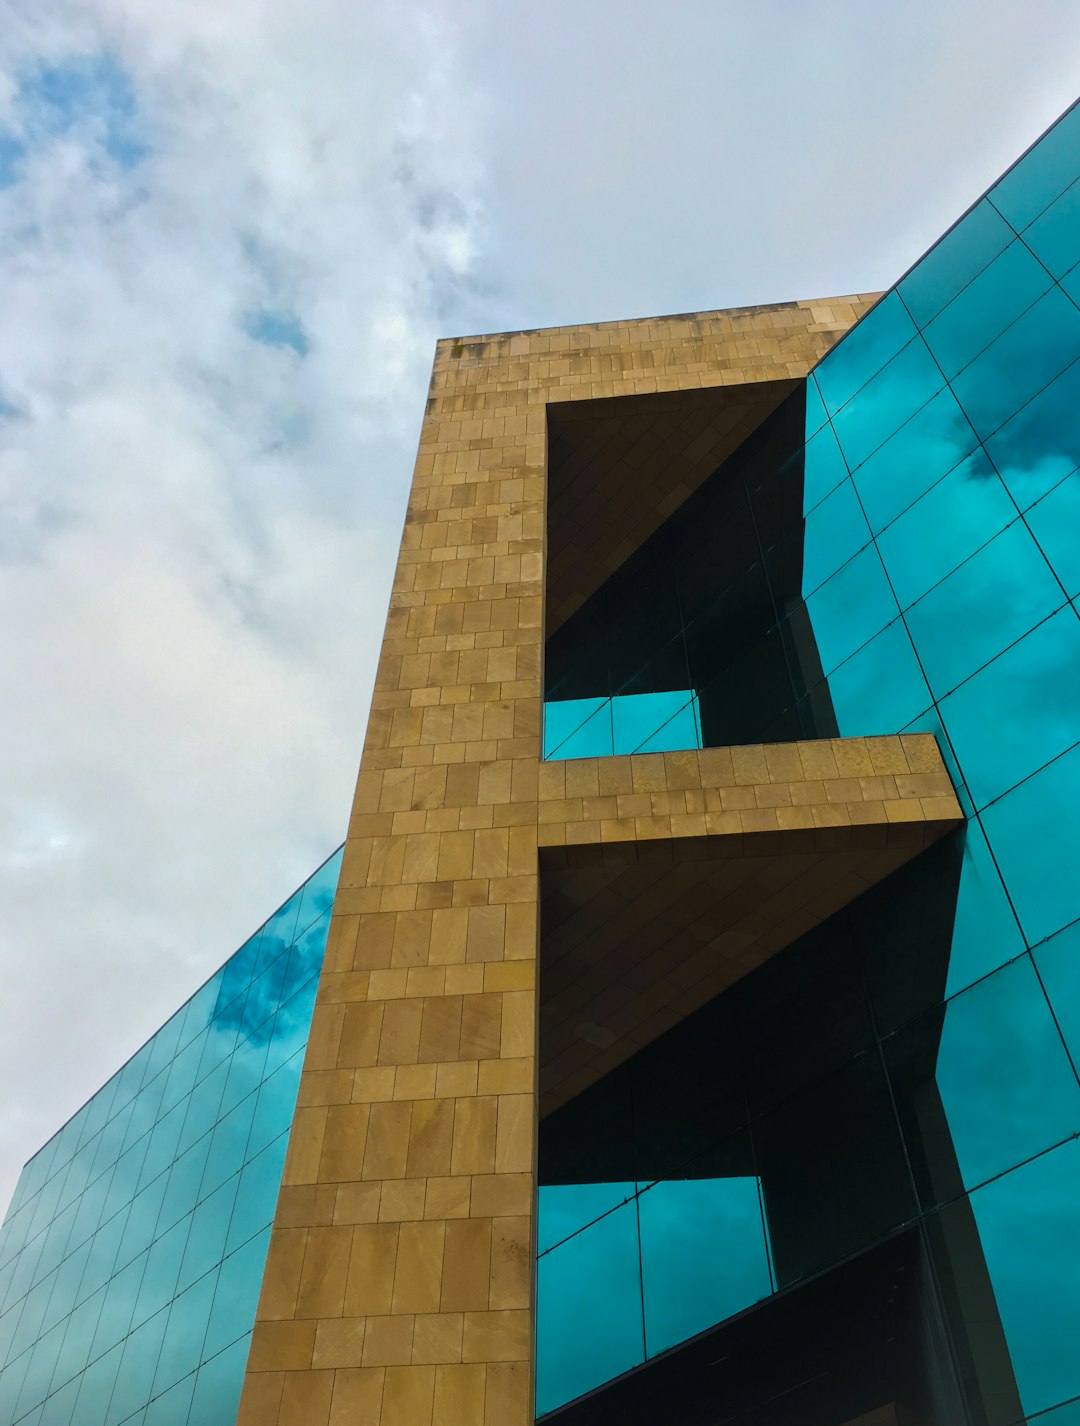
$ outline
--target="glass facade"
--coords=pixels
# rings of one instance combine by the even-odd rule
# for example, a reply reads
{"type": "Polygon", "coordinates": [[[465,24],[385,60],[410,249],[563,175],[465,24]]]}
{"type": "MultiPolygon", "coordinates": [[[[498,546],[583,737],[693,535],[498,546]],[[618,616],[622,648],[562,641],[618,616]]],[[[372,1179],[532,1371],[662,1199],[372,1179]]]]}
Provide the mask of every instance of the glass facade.
{"type": "MultiPolygon", "coordinates": [[[[967,827],[541,1124],[538,1409],[543,1414],[711,1329],[735,1382],[739,1352],[765,1351],[766,1340],[810,1340],[861,1273],[905,1273],[910,1290],[882,1342],[909,1344],[903,1366],[881,1348],[880,1399],[856,1402],[859,1411],[904,1399],[920,1420],[998,1425],[1080,1419],[1080,1147],[1080,817],[1080,110],[1072,109],[865,317],[743,448],[548,642],[546,755],[560,757],[649,748],[659,722],[633,748],[591,738],[621,696],[666,692],[698,711],[680,746],[922,731],[936,733],[969,818],[967,827]],[[588,718],[558,707],[594,699],[588,718]]],[[[613,1409],[619,1387],[565,1409],[566,1421],[594,1422],[613,1409]]],[[[791,1386],[792,1420],[821,1421],[807,1385],[791,1386]]],[[[662,1359],[630,1379],[641,1402],[667,1369],[662,1359]]],[[[672,1420],[681,1386],[663,1377],[672,1420]]]]}
{"type": "Polygon", "coordinates": [[[25,1166],[0,1234],[0,1421],[21,1426],[230,1426],[234,1424],[341,859],[339,850],[320,868],[25,1166]]]}

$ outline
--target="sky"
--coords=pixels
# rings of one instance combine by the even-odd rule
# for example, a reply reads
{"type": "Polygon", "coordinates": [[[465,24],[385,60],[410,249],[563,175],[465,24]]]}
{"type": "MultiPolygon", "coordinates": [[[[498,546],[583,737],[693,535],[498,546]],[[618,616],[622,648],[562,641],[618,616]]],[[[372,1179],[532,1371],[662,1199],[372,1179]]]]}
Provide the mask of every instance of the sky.
{"type": "Polygon", "coordinates": [[[1073,0],[881,0],[667,0],[306,0],[0,0],[0,1084],[0,1211],[22,1164],[343,838],[436,337],[875,291],[891,284],[1073,99],[1080,69],[1080,14],[1073,0]]]}

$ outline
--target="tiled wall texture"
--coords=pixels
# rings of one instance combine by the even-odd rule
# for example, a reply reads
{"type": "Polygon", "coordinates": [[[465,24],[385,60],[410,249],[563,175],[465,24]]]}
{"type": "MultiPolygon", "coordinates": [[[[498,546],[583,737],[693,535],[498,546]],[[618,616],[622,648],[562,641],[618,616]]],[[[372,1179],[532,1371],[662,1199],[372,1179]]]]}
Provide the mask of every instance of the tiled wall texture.
{"type": "Polygon", "coordinates": [[[240,1410],[243,1426],[524,1426],[533,1419],[532,1300],[536,1088],[539,771],[548,404],[800,378],[864,311],[870,299],[855,298],[439,342],[342,873],[240,1410]]]}

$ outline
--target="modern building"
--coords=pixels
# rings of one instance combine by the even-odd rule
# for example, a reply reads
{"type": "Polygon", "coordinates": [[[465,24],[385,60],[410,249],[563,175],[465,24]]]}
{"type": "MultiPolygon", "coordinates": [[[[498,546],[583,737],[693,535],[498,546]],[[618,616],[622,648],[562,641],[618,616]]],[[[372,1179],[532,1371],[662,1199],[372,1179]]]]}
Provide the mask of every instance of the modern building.
{"type": "Polygon", "coordinates": [[[1080,874],[1080,108],[1069,111],[885,296],[863,296],[439,342],[348,839],[333,857],[26,1167],[0,1237],[0,1426],[601,1426],[999,1426],[1080,1424],[1080,874]]]}

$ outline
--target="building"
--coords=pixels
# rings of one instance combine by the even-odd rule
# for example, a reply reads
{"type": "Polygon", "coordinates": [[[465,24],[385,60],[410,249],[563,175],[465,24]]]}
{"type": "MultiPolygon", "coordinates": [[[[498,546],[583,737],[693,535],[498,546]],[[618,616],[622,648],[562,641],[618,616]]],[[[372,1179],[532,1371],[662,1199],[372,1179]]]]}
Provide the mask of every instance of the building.
{"type": "Polygon", "coordinates": [[[779,1426],[1005,1426],[1080,1422],[1080,881],[1075,872],[1080,834],[1080,109],[1070,110],[888,294],[439,342],[349,835],[343,848],[27,1166],[0,1237],[0,1422],[32,1426],[525,1426],[527,1422],[779,1426]]]}

